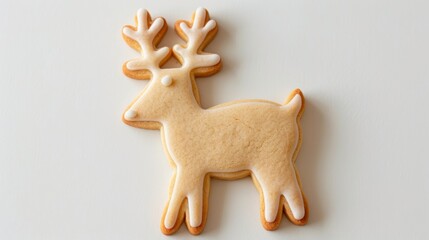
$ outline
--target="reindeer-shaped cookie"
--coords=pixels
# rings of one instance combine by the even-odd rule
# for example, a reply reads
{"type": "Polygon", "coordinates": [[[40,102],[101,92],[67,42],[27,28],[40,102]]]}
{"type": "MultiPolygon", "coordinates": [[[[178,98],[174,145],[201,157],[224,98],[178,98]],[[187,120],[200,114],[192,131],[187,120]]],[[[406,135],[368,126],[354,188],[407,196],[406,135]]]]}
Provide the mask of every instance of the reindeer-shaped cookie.
{"type": "Polygon", "coordinates": [[[198,92],[194,78],[212,75],[221,69],[221,60],[218,55],[204,52],[204,48],[213,38],[217,32],[216,22],[210,18],[206,9],[198,8],[190,22],[180,20],[175,23],[175,30],[186,41],[186,45],[175,44],[172,51],[167,47],[160,48],[156,47],[168,28],[165,20],[161,17],[153,19],[146,10],[138,10],[136,18],[136,26],[124,26],[123,36],[128,45],[141,53],[141,57],[126,62],[123,66],[124,74],[135,79],[151,79],[140,95],[128,107],[123,115],[123,120],[126,124],[136,127],[150,129],[160,129],[166,154],[174,168],[174,172],[169,191],[169,200],[162,216],[161,229],[164,234],[171,234],[177,231],[185,218],[187,227],[192,234],[199,234],[204,228],[207,219],[210,178],[215,178],[231,180],[251,176],[260,194],[261,207],[260,214],[263,226],[268,230],[274,230],[279,226],[283,210],[291,222],[298,225],[306,224],[308,217],[308,209],[300,185],[299,177],[294,164],[301,144],[301,134],[300,119],[304,109],[304,98],[299,88],[291,92],[284,105],[264,100],[243,100],[226,103],[205,110],[200,106],[198,92]],[[182,63],[180,68],[160,68],[170,58],[172,53],[182,63]]]}

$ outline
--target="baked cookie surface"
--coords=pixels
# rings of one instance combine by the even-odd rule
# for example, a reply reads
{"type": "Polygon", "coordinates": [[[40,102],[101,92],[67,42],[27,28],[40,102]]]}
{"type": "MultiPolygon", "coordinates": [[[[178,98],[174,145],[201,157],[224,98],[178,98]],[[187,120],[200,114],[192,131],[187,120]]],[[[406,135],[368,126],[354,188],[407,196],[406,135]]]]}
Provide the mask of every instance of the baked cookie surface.
{"type": "Polygon", "coordinates": [[[169,191],[169,199],[162,216],[161,229],[164,234],[171,234],[177,231],[184,221],[191,234],[201,234],[207,220],[210,177],[231,180],[251,176],[260,194],[261,207],[260,213],[262,225],[269,231],[278,228],[284,212],[292,224],[303,225],[308,221],[308,209],[306,200],[301,189],[301,184],[295,163],[302,141],[300,120],[305,106],[304,96],[298,88],[292,91],[283,105],[265,100],[242,100],[226,103],[204,110],[199,103],[199,94],[195,82],[195,77],[203,77],[212,75],[221,70],[221,58],[216,54],[204,52],[204,48],[214,37],[218,30],[216,22],[210,18],[207,10],[199,7],[194,14],[191,21],[180,20],[176,22],[175,29],[179,36],[186,41],[186,45],[175,44],[172,49],[165,47],[158,49],[157,45],[168,29],[165,19],[160,17],[153,19],[147,11],[140,9],[136,16],[136,26],[124,26],[123,36],[127,44],[141,53],[141,57],[126,62],[123,66],[124,74],[131,78],[151,80],[138,97],[128,106],[122,117],[123,121],[130,126],[149,129],[160,129],[165,152],[174,170],[169,191]],[[182,67],[174,68],[161,68],[172,55],[180,61],[182,67]]]}

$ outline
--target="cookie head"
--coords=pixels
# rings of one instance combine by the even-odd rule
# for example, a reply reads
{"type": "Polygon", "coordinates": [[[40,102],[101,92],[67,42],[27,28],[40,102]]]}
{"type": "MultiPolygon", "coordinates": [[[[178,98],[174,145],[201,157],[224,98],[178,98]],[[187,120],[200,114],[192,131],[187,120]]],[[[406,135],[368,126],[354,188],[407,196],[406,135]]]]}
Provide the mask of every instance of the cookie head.
{"type": "Polygon", "coordinates": [[[173,105],[177,107],[177,101],[181,101],[178,96],[178,92],[183,91],[183,89],[189,86],[172,75],[167,74],[162,76],[156,77],[149,81],[148,85],[143,91],[140,96],[136,98],[134,102],[124,111],[123,118],[124,122],[134,126],[133,122],[144,122],[151,121],[162,122],[168,119],[172,111],[173,105]]]}
{"type": "Polygon", "coordinates": [[[186,44],[175,44],[172,49],[165,47],[158,48],[157,46],[168,29],[165,19],[161,17],[152,18],[148,11],[144,9],[139,9],[135,18],[136,22],[135,26],[129,25],[124,26],[121,34],[128,45],[140,53],[140,57],[126,61],[122,67],[124,74],[131,78],[141,80],[151,80],[146,88],[127,108],[122,116],[122,120],[127,124],[134,127],[149,129],[159,129],[162,125],[163,121],[170,117],[172,110],[177,111],[177,108],[172,109],[171,104],[181,100],[180,109],[190,105],[194,108],[199,102],[199,96],[194,77],[207,77],[219,71],[222,65],[220,56],[216,54],[205,52],[204,49],[217,33],[217,23],[210,18],[207,10],[203,8],[198,8],[190,21],[180,20],[176,22],[175,29],[180,37],[185,40],[186,44]],[[176,59],[180,62],[181,66],[176,68],[163,68],[163,66],[173,54],[176,59]],[[187,93],[192,90],[193,99],[183,99],[179,93],[187,93]]]}

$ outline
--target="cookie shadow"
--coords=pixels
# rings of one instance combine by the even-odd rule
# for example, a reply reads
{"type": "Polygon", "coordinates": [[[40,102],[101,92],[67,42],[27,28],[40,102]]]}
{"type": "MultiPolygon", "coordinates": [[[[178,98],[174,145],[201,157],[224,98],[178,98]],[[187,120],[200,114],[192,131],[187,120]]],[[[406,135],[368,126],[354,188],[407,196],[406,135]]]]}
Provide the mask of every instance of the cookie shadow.
{"type": "Polygon", "coordinates": [[[322,151],[324,148],[323,143],[326,142],[326,132],[328,128],[326,119],[323,114],[322,107],[318,104],[321,102],[306,96],[306,102],[305,111],[302,120],[303,141],[301,150],[298,156],[297,163],[296,163],[299,171],[304,192],[308,201],[310,212],[308,224],[313,224],[322,221],[324,217],[324,208],[322,199],[321,201],[320,184],[323,182],[321,178],[320,169],[322,157],[322,151]]]}

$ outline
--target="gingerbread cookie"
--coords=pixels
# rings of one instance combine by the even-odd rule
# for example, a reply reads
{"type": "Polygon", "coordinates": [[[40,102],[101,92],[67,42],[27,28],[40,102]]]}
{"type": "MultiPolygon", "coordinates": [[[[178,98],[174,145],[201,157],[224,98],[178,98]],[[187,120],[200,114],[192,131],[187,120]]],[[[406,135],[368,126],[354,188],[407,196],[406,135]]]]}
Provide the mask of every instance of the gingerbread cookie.
{"type": "Polygon", "coordinates": [[[186,41],[185,45],[176,44],[171,51],[168,47],[158,48],[156,47],[167,30],[166,20],[160,17],[153,19],[146,10],[138,10],[136,18],[136,26],[124,26],[123,36],[127,44],[141,53],[141,57],[127,62],[123,65],[124,74],[135,79],[150,79],[149,83],[140,95],[127,108],[122,117],[125,123],[135,127],[161,130],[164,149],[174,171],[169,191],[169,200],[162,216],[161,229],[164,234],[171,234],[177,231],[185,219],[189,231],[193,234],[199,234],[204,228],[207,219],[210,178],[215,178],[231,180],[251,176],[260,194],[261,208],[260,213],[262,225],[268,230],[273,230],[279,227],[283,211],[292,223],[302,225],[308,221],[308,208],[302,190],[295,162],[302,142],[300,120],[304,110],[304,97],[299,89],[292,91],[283,105],[265,100],[248,100],[234,101],[207,109],[200,107],[198,91],[195,82],[195,77],[203,77],[212,75],[221,69],[221,58],[216,54],[204,52],[204,49],[217,33],[216,21],[210,19],[207,9],[198,8],[190,21],[180,20],[176,22],[175,29],[179,36],[186,41]],[[171,57],[172,52],[182,65],[178,68],[160,68],[171,57]]]}

